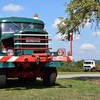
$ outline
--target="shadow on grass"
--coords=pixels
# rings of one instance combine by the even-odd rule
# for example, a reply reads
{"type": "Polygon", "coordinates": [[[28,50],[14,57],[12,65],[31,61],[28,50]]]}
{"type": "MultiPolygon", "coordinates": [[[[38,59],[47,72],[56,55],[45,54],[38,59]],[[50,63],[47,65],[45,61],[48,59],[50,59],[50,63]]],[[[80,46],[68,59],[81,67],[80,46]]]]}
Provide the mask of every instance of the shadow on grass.
{"type": "Polygon", "coordinates": [[[44,86],[43,81],[41,80],[36,80],[35,82],[29,81],[20,81],[16,79],[14,80],[7,80],[7,82],[5,86],[0,87],[0,89],[6,89],[6,91],[15,90],[24,90],[33,89],[37,89],[50,88],[67,88],[72,87],[68,85],[68,87],[64,86],[62,86],[62,85],[57,83],[53,86],[44,86]]]}
{"type": "Polygon", "coordinates": [[[71,78],[71,79],[84,81],[91,80],[100,80],[100,77],[96,77],[88,76],[79,76],[81,77],[77,77],[71,78]]]}

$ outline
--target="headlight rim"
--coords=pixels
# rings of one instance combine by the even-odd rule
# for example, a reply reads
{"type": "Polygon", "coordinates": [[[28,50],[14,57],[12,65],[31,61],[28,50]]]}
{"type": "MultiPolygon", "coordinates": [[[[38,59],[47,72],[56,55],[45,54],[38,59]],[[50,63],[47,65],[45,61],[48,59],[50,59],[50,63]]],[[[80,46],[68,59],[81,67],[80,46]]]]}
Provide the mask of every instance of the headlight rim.
{"type": "Polygon", "coordinates": [[[58,56],[63,56],[64,53],[63,48],[62,50],[61,48],[57,50],[58,56]]]}
{"type": "Polygon", "coordinates": [[[14,56],[15,52],[14,48],[7,48],[7,54],[6,52],[7,56],[14,56]],[[11,50],[13,51],[8,51],[11,50]]]}

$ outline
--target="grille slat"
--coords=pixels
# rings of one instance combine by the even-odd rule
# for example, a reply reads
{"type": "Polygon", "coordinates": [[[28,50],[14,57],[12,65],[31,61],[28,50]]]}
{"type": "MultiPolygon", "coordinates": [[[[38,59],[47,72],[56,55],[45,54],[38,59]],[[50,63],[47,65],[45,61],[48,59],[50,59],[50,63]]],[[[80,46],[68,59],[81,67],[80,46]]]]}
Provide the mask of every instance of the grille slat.
{"type": "Polygon", "coordinates": [[[14,34],[14,43],[15,49],[16,51],[20,50],[22,52],[24,50],[32,50],[37,53],[42,53],[47,51],[45,50],[48,50],[52,48],[48,48],[48,45],[52,44],[47,42],[52,40],[47,38],[49,37],[48,36],[50,35],[43,33],[44,34],[39,33],[27,32],[23,32],[25,33],[18,34],[14,34]]]}
{"type": "Polygon", "coordinates": [[[14,43],[14,45],[47,45],[51,43],[49,43],[14,43]]]}

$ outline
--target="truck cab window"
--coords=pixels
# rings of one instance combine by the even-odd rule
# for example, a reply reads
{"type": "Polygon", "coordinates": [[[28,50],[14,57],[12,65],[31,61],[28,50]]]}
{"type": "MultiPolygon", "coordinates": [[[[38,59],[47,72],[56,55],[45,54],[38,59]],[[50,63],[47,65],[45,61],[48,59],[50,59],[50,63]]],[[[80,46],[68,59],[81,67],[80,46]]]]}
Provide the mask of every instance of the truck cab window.
{"type": "Polygon", "coordinates": [[[43,29],[45,27],[42,25],[34,24],[34,28],[43,29]]]}
{"type": "Polygon", "coordinates": [[[2,29],[2,33],[14,33],[14,32],[19,30],[18,26],[17,28],[13,23],[2,23],[1,27],[2,29]]]}
{"type": "Polygon", "coordinates": [[[18,23],[14,22],[11,22],[7,23],[2,23],[1,26],[2,31],[3,35],[5,33],[13,33],[20,30],[28,28],[36,28],[44,30],[42,29],[44,29],[44,25],[39,24],[27,23],[20,23],[22,22],[18,23]]]}
{"type": "Polygon", "coordinates": [[[28,28],[35,28],[43,30],[44,29],[44,25],[36,24],[28,24],[30,25],[26,24],[23,26],[28,25],[27,29],[28,28]]]}

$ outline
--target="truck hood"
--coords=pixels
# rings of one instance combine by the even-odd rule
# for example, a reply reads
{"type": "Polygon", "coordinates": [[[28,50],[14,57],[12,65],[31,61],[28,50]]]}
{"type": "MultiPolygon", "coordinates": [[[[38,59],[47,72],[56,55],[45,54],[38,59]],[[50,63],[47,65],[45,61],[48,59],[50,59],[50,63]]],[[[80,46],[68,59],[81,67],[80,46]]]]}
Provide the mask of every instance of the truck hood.
{"type": "Polygon", "coordinates": [[[26,32],[30,32],[37,33],[35,32],[42,33],[49,34],[45,31],[40,29],[34,28],[28,29],[30,28],[26,28],[26,29],[16,32],[17,34],[26,32]]]}

